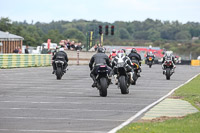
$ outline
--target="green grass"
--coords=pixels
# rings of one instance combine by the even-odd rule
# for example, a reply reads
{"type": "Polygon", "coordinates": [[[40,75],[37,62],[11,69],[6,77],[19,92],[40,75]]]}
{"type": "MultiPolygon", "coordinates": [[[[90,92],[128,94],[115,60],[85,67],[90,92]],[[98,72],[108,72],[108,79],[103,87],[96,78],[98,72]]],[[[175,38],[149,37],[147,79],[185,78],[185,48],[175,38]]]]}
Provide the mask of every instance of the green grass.
{"type": "Polygon", "coordinates": [[[175,91],[174,96],[180,96],[181,98],[182,99],[183,99],[189,102],[194,106],[200,110],[200,75],[197,76],[197,77],[187,84],[183,86],[177,90],[175,91]]]}
{"type": "MultiPolygon", "coordinates": [[[[200,133],[200,112],[197,113],[188,115],[186,117],[182,118],[175,118],[161,122],[144,122],[132,123],[118,131],[117,133],[200,133]]],[[[198,75],[198,76],[187,84],[178,89],[173,95],[173,96],[177,96],[189,102],[200,110],[200,75],[198,75]]]]}

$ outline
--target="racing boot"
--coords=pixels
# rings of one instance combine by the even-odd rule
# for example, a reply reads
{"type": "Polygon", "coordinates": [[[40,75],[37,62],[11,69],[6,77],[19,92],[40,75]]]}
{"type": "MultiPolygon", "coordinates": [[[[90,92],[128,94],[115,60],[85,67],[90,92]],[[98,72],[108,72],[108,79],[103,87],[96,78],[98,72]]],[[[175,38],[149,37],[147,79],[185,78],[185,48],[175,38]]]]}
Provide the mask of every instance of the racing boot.
{"type": "Polygon", "coordinates": [[[52,74],[55,74],[55,70],[53,70],[52,74]]]}
{"type": "Polygon", "coordinates": [[[133,73],[135,72],[129,72],[130,76],[130,83],[133,83],[134,82],[133,77],[133,73]]]}
{"type": "Polygon", "coordinates": [[[66,69],[64,69],[63,72],[66,73],[66,69]]]}
{"type": "Polygon", "coordinates": [[[117,74],[114,75],[115,81],[115,85],[119,85],[118,84],[117,74]]]}
{"type": "Polygon", "coordinates": [[[167,70],[163,70],[163,75],[165,75],[166,71],[167,70]]]}
{"type": "Polygon", "coordinates": [[[92,85],[93,89],[95,87],[97,87],[97,83],[96,78],[94,74],[90,74],[90,77],[93,79],[94,83],[92,85]]]}

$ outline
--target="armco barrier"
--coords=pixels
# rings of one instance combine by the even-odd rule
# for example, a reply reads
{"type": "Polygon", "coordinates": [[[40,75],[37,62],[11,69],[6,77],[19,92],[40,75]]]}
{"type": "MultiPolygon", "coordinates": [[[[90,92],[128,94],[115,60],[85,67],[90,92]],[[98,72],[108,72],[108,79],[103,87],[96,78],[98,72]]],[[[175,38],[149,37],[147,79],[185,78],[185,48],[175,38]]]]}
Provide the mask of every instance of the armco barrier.
{"type": "Polygon", "coordinates": [[[0,54],[0,68],[10,68],[21,67],[25,67],[42,66],[47,66],[51,65],[51,60],[52,56],[49,54],[0,54]]]}
{"type": "Polygon", "coordinates": [[[191,65],[194,66],[200,66],[200,60],[191,60],[191,65]]]}

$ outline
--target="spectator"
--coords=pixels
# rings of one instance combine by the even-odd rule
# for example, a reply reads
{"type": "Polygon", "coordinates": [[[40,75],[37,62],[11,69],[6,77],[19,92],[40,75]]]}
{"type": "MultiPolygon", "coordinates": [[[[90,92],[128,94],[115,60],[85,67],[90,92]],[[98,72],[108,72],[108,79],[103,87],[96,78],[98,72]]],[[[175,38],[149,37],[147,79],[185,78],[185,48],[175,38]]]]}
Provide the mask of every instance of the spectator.
{"type": "Polygon", "coordinates": [[[98,44],[98,48],[102,47],[100,43],[98,44]]]}
{"type": "Polygon", "coordinates": [[[19,45],[18,48],[18,54],[21,54],[22,52],[21,48],[20,47],[19,45]]]}
{"type": "Polygon", "coordinates": [[[13,49],[13,53],[18,53],[19,51],[17,47],[16,47],[14,51],[13,49]]]}
{"type": "Polygon", "coordinates": [[[73,40],[70,45],[70,49],[73,50],[75,49],[75,42],[73,40]]]}
{"type": "Polygon", "coordinates": [[[28,45],[26,45],[25,52],[25,54],[29,54],[28,47],[28,45]]]}
{"type": "Polygon", "coordinates": [[[67,41],[67,45],[66,45],[68,49],[69,51],[70,49],[70,47],[71,43],[69,39],[67,41]]]}
{"type": "Polygon", "coordinates": [[[82,50],[81,43],[78,43],[76,49],[77,50],[82,50]]]}
{"type": "Polygon", "coordinates": [[[95,43],[94,50],[97,51],[98,45],[97,47],[97,43],[96,45],[95,43]]]}

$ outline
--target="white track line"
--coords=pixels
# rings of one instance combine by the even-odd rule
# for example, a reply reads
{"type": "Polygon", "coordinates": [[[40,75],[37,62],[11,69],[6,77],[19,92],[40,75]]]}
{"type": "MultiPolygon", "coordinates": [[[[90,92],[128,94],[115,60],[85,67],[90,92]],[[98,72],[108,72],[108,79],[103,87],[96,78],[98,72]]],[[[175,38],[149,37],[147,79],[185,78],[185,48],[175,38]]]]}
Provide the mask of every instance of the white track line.
{"type": "Polygon", "coordinates": [[[151,104],[146,107],[138,112],[138,113],[131,117],[127,120],[121,124],[117,127],[109,131],[108,133],[115,133],[122,128],[130,123],[135,119],[151,108],[163,100],[170,95],[176,90],[189,82],[193,79],[197,77],[200,73],[191,78],[189,80],[182,84],[172,90],[166,95],[162,97],[158,100],[151,104]]]}

